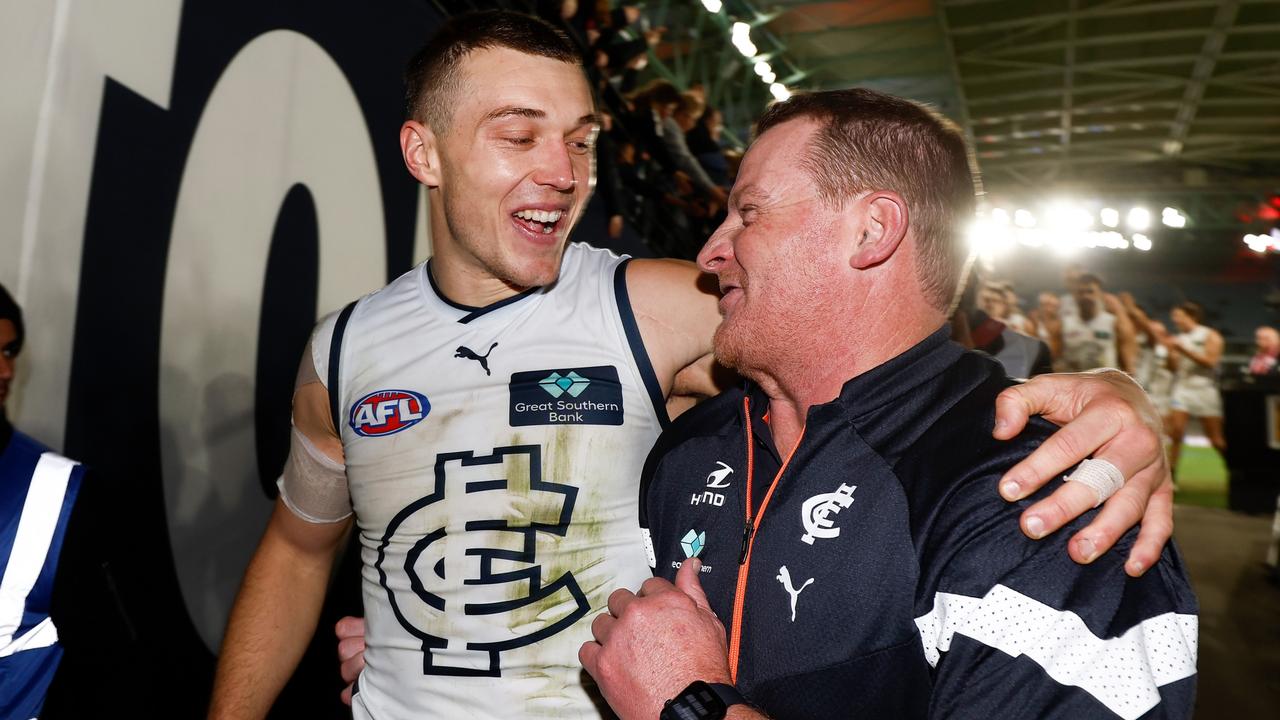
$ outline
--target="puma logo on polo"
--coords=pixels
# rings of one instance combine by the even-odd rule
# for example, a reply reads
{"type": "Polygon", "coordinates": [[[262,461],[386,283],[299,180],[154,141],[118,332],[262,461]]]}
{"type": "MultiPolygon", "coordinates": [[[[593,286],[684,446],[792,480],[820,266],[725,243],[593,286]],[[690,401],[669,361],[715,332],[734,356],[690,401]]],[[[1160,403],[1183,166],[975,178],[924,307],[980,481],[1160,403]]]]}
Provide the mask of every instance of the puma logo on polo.
{"type": "Polygon", "coordinates": [[[488,357],[494,348],[499,344],[495,341],[484,355],[478,355],[472,350],[465,346],[460,346],[456,349],[454,357],[477,361],[484,370],[487,376],[491,374],[487,361],[488,357]]]}

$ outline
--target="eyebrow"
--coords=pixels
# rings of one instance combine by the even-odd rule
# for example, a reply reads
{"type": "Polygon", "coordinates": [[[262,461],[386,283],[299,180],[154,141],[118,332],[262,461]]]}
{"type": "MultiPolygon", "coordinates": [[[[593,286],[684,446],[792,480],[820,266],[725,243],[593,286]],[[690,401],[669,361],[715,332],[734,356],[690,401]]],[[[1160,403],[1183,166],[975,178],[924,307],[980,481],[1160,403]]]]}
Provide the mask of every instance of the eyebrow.
{"type": "MultiPolygon", "coordinates": [[[[547,113],[539,109],[515,106],[504,106],[496,109],[486,114],[482,121],[483,124],[511,117],[519,117],[531,119],[543,119],[547,118],[547,113]]],[[[576,125],[600,124],[600,116],[596,113],[589,113],[578,118],[576,125]]]]}

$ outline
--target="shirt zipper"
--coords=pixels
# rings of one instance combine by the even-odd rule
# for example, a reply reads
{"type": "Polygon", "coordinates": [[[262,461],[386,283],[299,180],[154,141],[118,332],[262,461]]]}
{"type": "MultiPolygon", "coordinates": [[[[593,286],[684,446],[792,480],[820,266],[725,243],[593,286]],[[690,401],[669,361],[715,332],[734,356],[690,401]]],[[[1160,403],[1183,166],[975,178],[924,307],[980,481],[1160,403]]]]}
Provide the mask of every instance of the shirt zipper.
{"type": "Polygon", "coordinates": [[[752,516],[751,507],[754,461],[754,443],[750,412],[750,397],[743,397],[743,411],[747,449],[746,492],[744,507],[744,527],[735,594],[733,617],[729,641],[729,661],[731,680],[736,684],[741,646],[741,637],[745,597],[754,540],[758,533],[761,520],[780,479],[803,439],[804,431],[803,426],[800,434],[775,476],[756,514],[752,516]]]}

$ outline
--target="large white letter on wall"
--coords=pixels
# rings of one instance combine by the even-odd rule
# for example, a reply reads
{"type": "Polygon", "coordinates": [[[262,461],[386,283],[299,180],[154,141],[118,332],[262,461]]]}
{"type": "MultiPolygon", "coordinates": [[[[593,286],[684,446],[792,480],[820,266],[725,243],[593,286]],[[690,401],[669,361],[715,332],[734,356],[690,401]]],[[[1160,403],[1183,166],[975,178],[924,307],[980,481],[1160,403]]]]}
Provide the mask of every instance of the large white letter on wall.
{"type": "Polygon", "coordinates": [[[260,35],[238,53],[219,80],[201,117],[184,171],[175,214],[165,280],[161,346],[160,405],[165,501],[177,573],[190,617],[208,645],[217,651],[233,596],[272,507],[260,490],[254,440],[254,389],[260,307],[272,234],[283,199],[294,184],[304,184],[315,201],[320,248],[319,313],[328,313],[386,282],[385,232],[380,188],[369,132],[352,89],[338,66],[318,45],[299,33],[282,30],[260,35]]]}

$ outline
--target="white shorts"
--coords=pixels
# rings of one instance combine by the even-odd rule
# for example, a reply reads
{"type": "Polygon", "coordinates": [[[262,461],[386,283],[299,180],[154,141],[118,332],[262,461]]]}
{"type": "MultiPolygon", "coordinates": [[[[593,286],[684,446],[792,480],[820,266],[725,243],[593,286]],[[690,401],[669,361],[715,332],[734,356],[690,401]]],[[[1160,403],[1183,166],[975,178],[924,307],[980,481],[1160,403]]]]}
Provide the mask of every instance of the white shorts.
{"type": "Polygon", "coordinates": [[[1213,380],[1201,377],[1192,377],[1180,380],[1175,384],[1172,394],[1170,404],[1171,410],[1184,412],[1194,417],[1222,417],[1222,403],[1220,394],[1216,385],[1213,380]]]}

